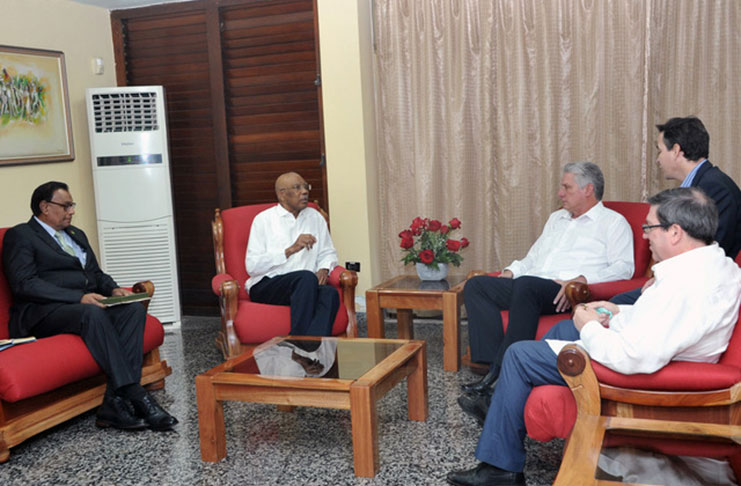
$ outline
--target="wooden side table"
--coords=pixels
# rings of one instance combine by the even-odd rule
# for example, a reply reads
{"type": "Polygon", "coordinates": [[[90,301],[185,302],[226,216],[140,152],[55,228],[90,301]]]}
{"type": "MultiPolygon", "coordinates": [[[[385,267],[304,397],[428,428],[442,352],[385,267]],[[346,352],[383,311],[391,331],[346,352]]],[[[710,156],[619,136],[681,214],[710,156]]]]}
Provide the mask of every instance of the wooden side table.
{"type": "Polygon", "coordinates": [[[397,313],[398,335],[399,339],[413,339],[412,309],[429,309],[443,311],[443,353],[444,359],[443,368],[447,371],[457,371],[460,367],[460,308],[463,304],[463,289],[466,280],[465,276],[449,275],[446,280],[437,282],[421,281],[417,276],[405,275],[394,278],[366,291],[366,308],[369,338],[384,338],[383,308],[395,308],[397,313]]]}

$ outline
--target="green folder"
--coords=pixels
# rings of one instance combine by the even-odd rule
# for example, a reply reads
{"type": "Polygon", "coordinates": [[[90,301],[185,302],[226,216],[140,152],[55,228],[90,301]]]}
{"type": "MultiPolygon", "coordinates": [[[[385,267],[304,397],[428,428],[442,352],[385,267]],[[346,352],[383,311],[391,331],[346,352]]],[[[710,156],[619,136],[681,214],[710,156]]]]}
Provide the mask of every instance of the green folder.
{"type": "Polygon", "coordinates": [[[123,296],[114,296],[106,298],[100,301],[103,305],[108,306],[112,306],[131,303],[134,302],[146,301],[152,298],[146,293],[136,293],[131,295],[123,296]]]}

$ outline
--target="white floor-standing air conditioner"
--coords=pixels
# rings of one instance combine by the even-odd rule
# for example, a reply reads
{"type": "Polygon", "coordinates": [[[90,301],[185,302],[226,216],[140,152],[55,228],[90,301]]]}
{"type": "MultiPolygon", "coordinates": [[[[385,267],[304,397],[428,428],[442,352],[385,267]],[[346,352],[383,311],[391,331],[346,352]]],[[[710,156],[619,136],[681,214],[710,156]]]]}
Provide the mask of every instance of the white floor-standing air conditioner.
{"type": "Polygon", "coordinates": [[[87,90],[86,98],[88,113],[101,266],[122,286],[129,286],[140,280],[151,280],[155,285],[155,294],[148,311],[171,328],[179,328],[181,316],[179,297],[173,210],[171,189],[164,90],[161,86],[93,88],[87,90]]]}

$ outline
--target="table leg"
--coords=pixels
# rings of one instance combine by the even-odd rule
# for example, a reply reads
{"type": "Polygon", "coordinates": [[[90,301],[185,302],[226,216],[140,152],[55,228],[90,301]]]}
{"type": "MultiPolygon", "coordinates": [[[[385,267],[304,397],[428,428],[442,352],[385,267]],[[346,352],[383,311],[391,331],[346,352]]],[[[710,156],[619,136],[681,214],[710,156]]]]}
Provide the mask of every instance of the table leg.
{"type": "Polygon", "coordinates": [[[442,298],[443,304],[443,369],[447,371],[458,371],[460,367],[460,293],[454,292],[443,292],[442,298]]]}
{"type": "Polygon", "coordinates": [[[426,345],[424,342],[423,345],[414,356],[415,370],[407,377],[408,393],[408,415],[410,420],[421,421],[425,421],[428,416],[428,399],[427,376],[426,349],[426,345]]]}
{"type": "Polygon", "coordinates": [[[377,292],[373,290],[368,290],[366,293],[366,317],[368,329],[368,338],[384,338],[385,332],[383,318],[383,311],[380,307],[379,297],[377,292]]]}
{"type": "Polygon", "coordinates": [[[370,386],[353,384],[350,388],[350,400],[353,444],[354,466],[355,475],[362,477],[374,477],[379,468],[376,403],[370,386]]]}
{"type": "Polygon", "coordinates": [[[410,309],[397,309],[398,339],[414,339],[413,324],[413,311],[410,309]]]}
{"type": "Polygon", "coordinates": [[[209,376],[197,376],[195,380],[196,386],[197,403],[200,439],[201,455],[203,461],[212,462],[216,462],[226,457],[226,449],[224,415],[222,402],[216,400],[214,387],[209,376]]]}

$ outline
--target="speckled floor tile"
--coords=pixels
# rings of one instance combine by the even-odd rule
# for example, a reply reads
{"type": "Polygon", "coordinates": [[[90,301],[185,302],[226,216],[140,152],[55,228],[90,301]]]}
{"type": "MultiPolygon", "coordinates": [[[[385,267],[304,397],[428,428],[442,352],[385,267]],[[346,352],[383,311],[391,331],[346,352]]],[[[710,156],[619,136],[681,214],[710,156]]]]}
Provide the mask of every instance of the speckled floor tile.
{"type": "MultiPolygon", "coordinates": [[[[84,414],[12,448],[10,460],[0,466],[0,484],[5,485],[268,485],[390,485],[445,484],[445,475],[451,470],[472,467],[477,463],[473,454],[481,429],[460,411],[456,403],[460,384],[476,378],[467,369],[452,373],[442,371],[442,326],[435,320],[415,321],[415,337],[427,340],[428,365],[429,419],[425,422],[408,421],[405,381],[389,392],[378,404],[380,470],[374,478],[356,478],[353,473],[350,411],[300,407],[291,413],[280,412],[270,405],[235,402],[225,403],[227,457],[217,464],[201,462],[194,382],[194,376],[222,362],[221,356],[214,344],[219,325],[218,318],[185,318],[180,330],[167,333],[161,353],[173,370],[164,390],[153,392],[156,399],[181,421],[174,431],[161,433],[151,431],[129,432],[95,428],[93,412],[84,414]]],[[[525,472],[529,486],[552,484],[559,464],[564,442],[540,443],[527,439],[528,459],[525,472]]],[[[386,336],[396,336],[395,321],[387,320],[386,336]]],[[[360,335],[367,335],[363,315],[359,314],[360,335]]],[[[462,342],[467,342],[466,326],[462,327],[462,342]]]]}

